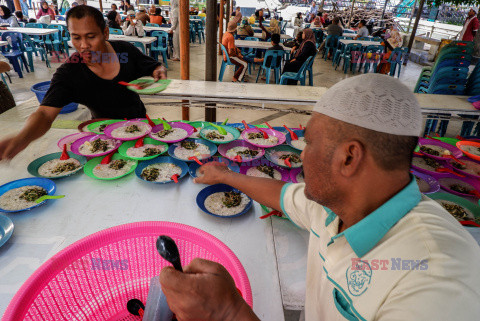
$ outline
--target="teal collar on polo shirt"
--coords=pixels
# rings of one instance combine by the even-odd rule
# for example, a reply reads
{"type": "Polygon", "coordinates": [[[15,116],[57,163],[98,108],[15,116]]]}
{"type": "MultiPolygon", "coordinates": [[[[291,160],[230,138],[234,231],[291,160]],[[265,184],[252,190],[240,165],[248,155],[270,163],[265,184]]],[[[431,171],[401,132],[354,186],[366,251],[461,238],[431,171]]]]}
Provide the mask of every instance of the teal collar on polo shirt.
{"type": "MultiPolygon", "coordinates": [[[[421,201],[421,194],[415,179],[411,174],[411,182],[403,189],[389,200],[359,222],[333,237],[329,244],[333,243],[334,239],[344,236],[356,255],[360,258],[369,252],[384,236],[393,226],[416,206],[421,201]]],[[[326,227],[333,222],[337,216],[330,210],[326,209],[329,214],[325,222],[326,227]]]]}

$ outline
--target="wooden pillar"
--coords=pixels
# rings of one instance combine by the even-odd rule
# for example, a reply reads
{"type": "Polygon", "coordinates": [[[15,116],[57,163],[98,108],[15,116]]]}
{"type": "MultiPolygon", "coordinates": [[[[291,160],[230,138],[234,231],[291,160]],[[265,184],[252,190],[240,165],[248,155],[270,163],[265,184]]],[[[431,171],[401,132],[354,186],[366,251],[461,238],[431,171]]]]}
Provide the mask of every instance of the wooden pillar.
{"type": "Polygon", "coordinates": [[[410,36],[408,47],[408,53],[410,53],[412,48],[416,33],[423,9],[425,1],[426,0],[420,0],[420,2],[418,10],[415,21],[412,32],[410,36]]]}
{"type": "MultiPolygon", "coordinates": [[[[223,42],[222,41],[224,30],[223,25],[224,27],[224,8],[225,0],[220,0],[220,4],[219,21],[219,42],[223,42]]],[[[218,49],[219,55],[222,55],[221,47],[219,45],[219,51],[218,49]]]]}
{"type": "MultiPolygon", "coordinates": [[[[19,11],[23,10],[21,8],[20,0],[14,0],[14,3],[15,11],[19,11]]],[[[12,14],[14,14],[13,11],[12,14]]]]}
{"type": "MultiPolygon", "coordinates": [[[[189,0],[179,0],[179,16],[180,38],[180,72],[182,80],[189,80],[189,43],[190,39],[189,28],[189,0]]],[[[182,120],[189,120],[189,107],[182,107],[182,120]]]]}
{"type": "MultiPolygon", "coordinates": [[[[217,77],[217,56],[216,52],[217,40],[217,0],[207,0],[206,8],[206,46],[205,77],[205,81],[216,81],[217,77]]],[[[211,122],[216,122],[216,108],[205,108],[205,120],[211,122]]],[[[215,106],[215,103],[210,105],[215,106]]]]}
{"type": "Polygon", "coordinates": [[[406,32],[408,33],[410,32],[410,28],[411,24],[414,14],[417,3],[417,0],[415,0],[415,2],[412,8],[411,12],[408,26],[406,32]]]}
{"type": "Polygon", "coordinates": [[[103,7],[102,0],[99,0],[100,13],[101,11],[103,14],[103,7]]]}
{"type": "Polygon", "coordinates": [[[231,4],[230,6],[231,1],[230,0],[226,0],[226,15],[225,13],[226,21],[227,26],[229,21],[230,21],[231,13],[232,9],[231,11],[231,4]]]}
{"type": "Polygon", "coordinates": [[[353,14],[355,2],[355,0],[352,1],[352,6],[350,14],[350,16],[348,25],[349,29],[351,27],[351,23],[353,19],[353,14]]]}

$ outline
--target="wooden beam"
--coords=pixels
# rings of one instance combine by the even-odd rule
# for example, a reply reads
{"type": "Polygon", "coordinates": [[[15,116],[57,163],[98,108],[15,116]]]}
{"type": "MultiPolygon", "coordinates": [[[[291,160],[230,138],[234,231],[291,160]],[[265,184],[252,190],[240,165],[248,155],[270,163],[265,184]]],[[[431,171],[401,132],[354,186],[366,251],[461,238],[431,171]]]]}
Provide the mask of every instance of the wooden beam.
{"type": "Polygon", "coordinates": [[[420,0],[420,2],[418,10],[415,21],[412,32],[410,35],[410,37],[408,45],[408,53],[410,53],[415,39],[415,35],[418,27],[419,21],[420,20],[424,5],[425,1],[426,0],[420,0]]]}
{"type": "Polygon", "coordinates": [[[228,25],[229,20],[230,22],[231,13],[232,9],[231,11],[231,2],[230,0],[226,0],[226,15],[225,13],[226,19],[226,25],[228,25]]]}
{"type": "MultiPolygon", "coordinates": [[[[206,26],[205,30],[206,40],[206,46],[205,75],[205,81],[216,81],[217,77],[217,56],[216,52],[217,38],[217,0],[207,0],[206,5],[206,26]]],[[[205,108],[205,120],[211,122],[216,122],[216,108],[205,108]]],[[[216,106],[214,103],[212,107],[216,106]]]]}
{"type": "MultiPolygon", "coordinates": [[[[225,0],[220,0],[219,20],[219,41],[222,42],[223,35],[224,31],[224,8],[225,0]]],[[[219,44],[218,54],[221,55],[222,55],[222,51],[220,46],[219,44]]]]}
{"type": "MultiPolygon", "coordinates": [[[[190,39],[189,22],[189,0],[179,0],[179,13],[180,41],[180,72],[182,80],[189,80],[189,43],[190,39]]],[[[182,120],[189,120],[189,107],[182,107],[182,120]]]]}
{"type": "MultiPolygon", "coordinates": [[[[14,0],[14,6],[16,11],[22,11],[21,4],[20,5],[20,0],[14,0]]],[[[12,14],[14,14],[13,11],[12,14]]]]}
{"type": "Polygon", "coordinates": [[[355,0],[353,0],[352,3],[352,5],[350,15],[348,26],[350,29],[351,25],[353,18],[353,14],[355,2],[355,0]]]}
{"type": "Polygon", "coordinates": [[[101,11],[103,14],[103,7],[102,0],[99,0],[100,13],[101,11]]]}

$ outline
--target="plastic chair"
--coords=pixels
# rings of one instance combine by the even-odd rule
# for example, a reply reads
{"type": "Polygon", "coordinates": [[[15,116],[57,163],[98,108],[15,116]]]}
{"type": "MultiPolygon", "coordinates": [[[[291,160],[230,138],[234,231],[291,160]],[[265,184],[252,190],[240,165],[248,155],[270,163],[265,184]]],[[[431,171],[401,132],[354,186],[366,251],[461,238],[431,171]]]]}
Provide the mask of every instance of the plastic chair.
{"type": "Polygon", "coordinates": [[[51,28],[50,27],[47,29],[56,29],[59,31],[58,32],[51,34],[47,36],[44,42],[48,49],[49,47],[52,48],[55,53],[63,52],[63,39],[61,33],[61,29],[59,29],[55,28],[52,24],[51,28]]]}
{"type": "Polygon", "coordinates": [[[119,35],[123,35],[123,30],[114,28],[109,28],[109,33],[112,34],[119,35]]]}
{"type": "MultiPolygon", "coordinates": [[[[371,66],[372,63],[373,66],[373,70],[376,70],[379,62],[379,59],[384,50],[384,47],[379,45],[369,45],[365,50],[363,55],[364,59],[364,73],[368,72],[371,66]],[[369,59],[368,56],[370,53],[371,57],[369,59]]],[[[359,70],[359,72],[361,68],[361,64],[359,70]]]]}
{"type": "Polygon", "coordinates": [[[326,61],[331,50],[333,56],[335,54],[338,43],[339,37],[340,36],[328,35],[325,41],[325,45],[323,55],[326,61]]]}
{"type": "Polygon", "coordinates": [[[189,27],[190,41],[191,43],[195,43],[196,39],[195,26],[195,22],[193,21],[189,21],[189,27]]]}
{"type": "Polygon", "coordinates": [[[159,27],[159,25],[155,23],[146,23],[146,26],[153,27],[159,27]]]}
{"type": "Polygon", "coordinates": [[[390,76],[395,76],[396,67],[398,66],[398,71],[397,76],[399,77],[400,76],[401,68],[408,56],[408,48],[404,47],[400,47],[402,48],[395,48],[394,50],[388,59],[388,61],[391,65],[390,70],[390,76]]]}
{"type": "Polygon", "coordinates": [[[313,64],[317,54],[317,50],[314,55],[312,57],[309,63],[306,67],[306,72],[308,72],[309,76],[309,86],[313,86],[313,64]]]}
{"type": "Polygon", "coordinates": [[[317,47],[317,49],[322,42],[323,42],[324,34],[323,30],[319,29],[313,29],[316,41],[317,47]]]}
{"type": "Polygon", "coordinates": [[[50,61],[49,63],[48,56],[44,48],[32,40],[27,34],[23,34],[23,41],[24,51],[27,55],[28,62],[31,70],[34,71],[33,56],[34,53],[37,57],[39,52],[40,54],[41,60],[46,62],[47,67],[51,69],[50,61]]]}
{"type": "Polygon", "coordinates": [[[219,77],[219,81],[222,82],[226,66],[230,65],[235,66],[230,60],[230,58],[226,49],[223,44],[220,44],[221,48],[222,51],[226,58],[226,62],[223,58],[222,60],[222,64],[220,70],[219,77]]]}
{"type": "Polygon", "coordinates": [[[305,86],[306,78],[306,68],[310,62],[312,60],[313,56],[309,57],[308,57],[301,67],[298,72],[284,72],[281,77],[280,80],[280,84],[282,85],[286,85],[288,79],[298,81],[302,84],[300,85],[305,86]]]}
{"type": "Polygon", "coordinates": [[[342,59],[343,59],[343,66],[344,72],[345,74],[350,66],[352,55],[352,51],[359,51],[361,52],[363,47],[362,44],[358,43],[351,43],[346,45],[343,51],[344,52],[340,54],[336,60],[336,64],[335,69],[336,70],[338,66],[339,66],[342,59]]]}
{"type": "Polygon", "coordinates": [[[145,47],[143,43],[139,42],[133,42],[133,45],[139,49],[141,51],[142,51],[143,54],[146,54],[145,47]]]}
{"type": "Polygon", "coordinates": [[[69,49],[68,42],[70,39],[69,33],[67,28],[65,26],[61,25],[51,25],[47,28],[50,29],[56,29],[60,30],[59,39],[59,40],[63,45],[64,48],[67,55],[68,57],[69,55],[69,49]]]}
{"type": "Polygon", "coordinates": [[[28,23],[24,26],[27,28],[44,28],[44,24],[40,23],[28,23]]]}
{"type": "Polygon", "coordinates": [[[56,15],[56,20],[59,21],[66,21],[65,17],[64,17],[60,15],[56,15]]]}
{"type": "Polygon", "coordinates": [[[264,59],[263,63],[257,74],[256,81],[257,82],[260,75],[263,70],[266,75],[266,84],[270,84],[270,75],[272,70],[274,71],[275,83],[278,84],[280,76],[281,70],[280,71],[283,55],[283,50],[267,50],[264,59]]]}
{"type": "Polygon", "coordinates": [[[1,47],[2,53],[4,57],[8,59],[10,63],[19,76],[19,78],[23,78],[22,70],[24,66],[28,73],[29,71],[26,59],[23,53],[24,50],[22,42],[23,42],[23,37],[21,33],[17,32],[5,32],[1,34],[1,40],[9,42],[10,46],[5,46],[1,47]]]}
{"type": "Polygon", "coordinates": [[[157,39],[151,46],[150,51],[154,58],[158,61],[158,53],[162,54],[164,64],[165,64],[166,68],[168,68],[167,52],[168,50],[168,33],[163,31],[154,31],[151,35],[152,37],[156,37],[157,39]]]}
{"type": "Polygon", "coordinates": [[[199,39],[199,43],[201,44],[201,40],[202,38],[205,43],[204,23],[202,19],[202,21],[198,21],[194,22],[195,30],[195,32],[199,39]]]}
{"type": "MultiPolygon", "coordinates": [[[[257,56],[257,49],[251,48],[241,48],[242,56],[257,56]]],[[[255,37],[245,37],[244,40],[251,41],[260,41],[260,39],[255,37]]],[[[248,71],[251,76],[251,74],[252,64],[255,71],[255,64],[249,63],[248,64],[248,71]]],[[[259,55],[261,54],[260,52],[259,55]]]]}

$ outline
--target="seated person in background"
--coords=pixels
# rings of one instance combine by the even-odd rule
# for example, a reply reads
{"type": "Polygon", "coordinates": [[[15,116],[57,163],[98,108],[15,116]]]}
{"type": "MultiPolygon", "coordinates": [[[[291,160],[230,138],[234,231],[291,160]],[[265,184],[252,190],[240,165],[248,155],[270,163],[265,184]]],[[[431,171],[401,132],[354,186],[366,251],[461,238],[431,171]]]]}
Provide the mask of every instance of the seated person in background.
{"type": "Polygon", "coordinates": [[[200,17],[204,17],[205,19],[206,15],[206,9],[204,6],[204,8],[202,8],[201,12],[197,15],[200,17]]]}
{"type": "Polygon", "coordinates": [[[328,13],[323,13],[322,22],[323,26],[325,27],[329,26],[332,22],[329,18],[328,13]]]}
{"type": "MultiPolygon", "coordinates": [[[[339,17],[335,17],[333,20],[333,21],[326,29],[327,34],[330,36],[330,35],[335,36],[342,36],[343,32],[343,28],[340,25],[340,19],[339,17]]],[[[322,51],[325,46],[326,42],[326,37],[325,39],[320,46],[318,50],[321,51],[322,51]]],[[[329,57],[331,54],[331,52],[329,52],[329,57]]]]}
{"type": "Polygon", "coordinates": [[[303,23],[302,13],[300,12],[298,12],[297,15],[294,20],[294,26],[299,27],[301,27],[303,23]]]}
{"type": "Polygon", "coordinates": [[[240,7],[236,7],[236,9],[232,14],[232,16],[235,17],[231,19],[233,20],[238,24],[242,20],[242,16],[240,7]]]}
{"type": "MultiPolygon", "coordinates": [[[[271,38],[271,42],[272,46],[267,49],[267,53],[269,51],[275,50],[284,51],[284,47],[280,44],[281,37],[280,39],[280,34],[272,34],[271,38]]],[[[269,58],[266,63],[266,64],[268,67],[271,63],[271,57],[267,57],[269,58]]],[[[264,59],[265,58],[258,58],[260,59],[256,62],[263,63],[264,59]]],[[[265,80],[264,76],[262,79],[265,80]]]]}
{"type": "Polygon", "coordinates": [[[46,1],[44,1],[41,3],[41,7],[37,12],[36,19],[38,20],[43,16],[50,16],[50,20],[55,20],[55,13],[48,5],[46,1]]]}
{"type": "Polygon", "coordinates": [[[317,15],[314,20],[313,22],[313,26],[318,27],[322,27],[323,25],[321,19],[321,17],[317,15]]]}
{"type": "Polygon", "coordinates": [[[111,11],[113,11],[118,15],[115,18],[116,21],[119,26],[121,25],[122,21],[120,14],[118,13],[116,4],[112,4],[111,7],[111,11]]]}
{"type": "Polygon", "coordinates": [[[107,25],[109,28],[120,29],[121,29],[120,25],[118,24],[117,19],[118,13],[112,10],[113,11],[109,11],[107,15],[107,25]]]}
{"type": "Polygon", "coordinates": [[[290,51],[291,56],[294,56],[296,52],[300,46],[303,41],[303,30],[300,30],[294,40],[294,44],[291,48],[291,53],[290,51]]]}
{"type": "Polygon", "coordinates": [[[138,36],[143,37],[145,33],[142,22],[139,20],[135,19],[135,12],[133,11],[128,11],[127,13],[128,15],[127,20],[123,23],[122,28],[124,35],[129,36],[138,36]]]}
{"type": "Polygon", "coordinates": [[[127,12],[127,5],[126,5],[124,0],[120,0],[120,4],[119,8],[120,10],[125,12],[126,10],[127,12]]]}
{"type": "Polygon", "coordinates": [[[367,27],[366,26],[366,22],[365,20],[361,20],[358,25],[359,29],[358,28],[357,36],[353,39],[357,40],[359,38],[363,37],[367,37],[369,36],[369,32],[367,27]]]}
{"type": "Polygon", "coordinates": [[[167,23],[165,19],[161,14],[162,12],[161,8],[156,8],[155,11],[154,15],[151,15],[150,18],[150,22],[153,23],[160,25],[165,24],[167,23]]]}
{"type": "Polygon", "coordinates": [[[143,6],[139,6],[139,11],[136,15],[136,19],[141,21],[144,27],[149,21],[150,23],[150,18],[146,13],[145,7],[143,6]]]}
{"type": "MultiPolygon", "coordinates": [[[[300,46],[291,60],[285,63],[283,73],[288,72],[298,72],[305,61],[311,56],[315,55],[316,51],[315,37],[312,29],[308,28],[303,30],[303,34],[302,36],[303,40],[300,46]]],[[[294,80],[288,80],[287,84],[292,85],[296,85],[297,82],[294,80]]]]}
{"type": "Polygon", "coordinates": [[[242,17],[242,21],[239,28],[238,27],[237,34],[238,36],[247,37],[253,37],[254,35],[254,31],[250,25],[249,25],[247,16],[246,18],[245,16],[243,19],[242,17]]]}
{"type": "Polygon", "coordinates": [[[16,17],[18,22],[28,23],[28,22],[27,18],[23,15],[22,11],[15,11],[15,15],[16,17]]]}
{"type": "Polygon", "coordinates": [[[38,21],[34,18],[30,18],[28,21],[28,23],[35,23],[38,21]]]}
{"type": "Polygon", "coordinates": [[[150,15],[154,15],[156,12],[156,8],[155,4],[152,3],[149,10],[148,14],[150,15]]]}
{"type": "Polygon", "coordinates": [[[18,23],[17,18],[13,15],[12,14],[9,8],[3,5],[0,5],[0,25],[7,25],[10,27],[20,27],[18,23]]]}
{"type": "Polygon", "coordinates": [[[73,46],[76,50],[65,63],[60,66],[53,76],[50,87],[38,109],[29,117],[24,126],[16,136],[4,138],[0,142],[0,159],[10,159],[24,149],[33,141],[44,135],[49,129],[63,106],[73,102],[85,105],[91,112],[93,118],[131,119],[136,118],[144,118],[146,114],[146,109],[138,94],[117,83],[121,81],[129,82],[141,77],[150,76],[156,80],[161,79],[166,79],[166,69],[157,61],[150,57],[143,55],[141,51],[128,42],[120,41],[109,41],[109,29],[106,25],[103,15],[98,9],[88,6],[82,5],[71,9],[67,14],[66,21],[71,37],[73,46]]]}

